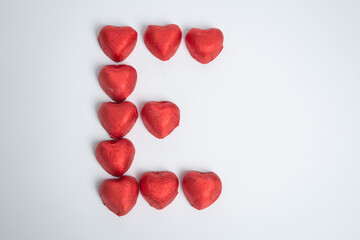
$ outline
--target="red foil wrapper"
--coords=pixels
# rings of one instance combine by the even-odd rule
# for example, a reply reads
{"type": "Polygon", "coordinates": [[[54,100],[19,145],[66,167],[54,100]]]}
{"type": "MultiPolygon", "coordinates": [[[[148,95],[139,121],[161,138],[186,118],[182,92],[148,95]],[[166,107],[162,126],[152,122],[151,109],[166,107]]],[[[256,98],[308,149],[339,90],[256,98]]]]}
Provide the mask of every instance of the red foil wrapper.
{"type": "Polygon", "coordinates": [[[124,137],[132,128],[138,118],[138,114],[136,106],[132,102],[124,101],[119,103],[115,103],[109,102],[103,103],[99,110],[99,118],[101,123],[104,128],[109,134],[111,137],[115,139],[124,137]]]}
{"type": "Polygon", "coordinates": [[[219,29],[215,28],[204,30],[196,28],[192,28],[187,34],[185,38],[186,45],[192,57],[202,64],[206,64],[210,62],[217,57],[223,48],[223,42],[224,38],[222,33],[219,29]]]}
{"type": "Polygon", "coordinates": [[[118,27],[109,25],[102,28],[99,34],[98,39],[100,45],[104,53],[111,59],[116,62],[120,62],[126,59],[130,55],[134,48],[136,44],[137,40],[137,32],[133,28],[129,27],[118,27]]]}
{"type": "Polygon", "coordinates": [[[142,175],[140,182],[140,190],[143,196],[148,203],[153,207],[159,210],[164,208],[170,204],[174,200],[177,195],[178,191],[179,181],[177,177],[174,173],[167,171],[160,172],[148,172],[142,175]]]}
{"type": "Polygon", "coordinates": [[[220,178],[216,174],[212,172],[208,172],[204,173],[196,171],[187,172],[183,178],[182,185],[184,193],[191,206],[199,210],[209,207],[211,205],[217,200],[221,193],[222,189],[222,184],[220,178]]]}
{"type": "Polygon", "coordinates": [[[103,202],[106,207],[117,215],[120,216],[126,215],[134,206],[136,204],[139,192],[139,188],[138,183],[134,177],[128,176],[124,176],[118,179],[110,179],[106,180],[101,184],[100,189],[100,196],[103,202]]]}
{"type": "Polygon", "coordinates": [[[168,135],[179,125],[180,117],[180,111],[178,107],[174,103],[166,101],[158,102],[153,101],[145,104],[142,109],[141,113],[143,122],[145,126],[151,134],[160,139],[164,138],[168,135]]]}
{"type": "Polygon", "coordinates": [[[151,53],[156,57],[163,61],[169,60],[176,52],[181,42],[182,34],[181,30],[178,26],[174,24],[163,26],[149,25],[146,30],[144,36],[144,40],[145,44],[151,53]]]}
{"type": "Polygon", "coordinates": [[[116,177],[122,176],[130,167],[133,161],[135,153],[135,148],[131,141],[127,139],[121,139],[117,140],[109,140],[100,142],[96,148],[96,155],[97,159],[100,164],[104,169],[106,171],[110,174],[116,177]]]}
{"type": "Polygon", "coordinates": [[[137,79],[137,74],[136,70],[132,66],[126,65],[108,65],[103,67],[99,75],[99,81],[102,88],[107,95],[114,101],[119,102],[125,100],[133,91],[136,85],[137,79]]]}

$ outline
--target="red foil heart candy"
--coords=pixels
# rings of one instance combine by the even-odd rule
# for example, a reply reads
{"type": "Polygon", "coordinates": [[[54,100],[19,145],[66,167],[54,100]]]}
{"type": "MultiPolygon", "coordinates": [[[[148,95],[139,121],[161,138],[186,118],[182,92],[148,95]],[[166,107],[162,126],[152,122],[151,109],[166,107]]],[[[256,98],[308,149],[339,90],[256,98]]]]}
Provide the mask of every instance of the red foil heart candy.
{"type": "Polygon", "coordinates": [[[219,197],[222,190],[222,184],[220,179],[215,173],[211,172],[203,173],[195,171],[187,172],[183,178],[182,185],[185,195],[190,204],[195,208],[199,210],[206,208],[215,202],[219,197]]]}
{"type": "Polygon", "coordinates": [[[133,91],[135,87],[137,80],[137,74],[136,69],[128,65],[108,65],[103,67],[99,75],[99,81],[102,88],[107,95],[113,100],[118,102],[126,99],[133,91]]]}
{"type": "Polygon", "coordinates": [[[178,107],[174,103],[166,101],[158,102],[153,101],[145,104],[142,109],[141,114],[143,122],[145,126],[151,134],[160,139],[164,138],[168,135],[179,125],[180,117],[180,111],[178,107]]]}
{"type": "Polygon", "coordinates": [[[210,62],[217,57],[223,48],[223,42],[224,38],[222,33],[219,29],[215,28],[204,30],[196,28],[192,28],[187,34],[185,38],[186,45],[192,57],[202,64],[206,64],[210,62]]]}
{"type": "Polygon", "coordinates": [[[138,117],[138,113],[136,107],[133,103],[126,101],[118,103],[107,102],[102,104],[99,110],[99,118],[101,123],[104,128],[109,134],[113,139],[124,137],[132,128],[136,121],[138,117]]]}
{"type": "Polygon", "coordinates": [[[126,59],[130,55],[134,48],[136,44],[137,40],[137,32],[133,28],[129,27],[118,27],[109,25],[102,28],[99,34],[98,39],[100,45],[104,53],[111,59],[116,62],[120,62],[126,59]]]}
{"type": "Polygon", "coordinates": [[[134,146],[130,140],[126,139],[121,139],[117,140],[109,140],[100,142],[96,148],[96,157],[101,166],[110,174],[116,177],[120,177],[128,170],[132,163],[135,155],[135,150],[134,146]]]}
{"type": "Polygon", "coordinates": [[[126,215],[134,206],[136,204],[139,192],[139,188],[138,183],[134,177],[128,176],[123,176],[118,179],[110,179],[106,180],[101,184],[100,189],[100,196],[103,202],[106,207],[117,215],[120,216],[126,215]]]}
{"type": "Polygon", "coordinates": [[[146,30],[144,36],[144,40],[145,44],[151,53],[156,57],[163,61],[169,60],[176,52],[179,47],[181,41],[182,35],[181,29],[175,24],[171,24],[165,26],[149,25],[146,30]]]}
{"type": "Polygon", "coordinates": [[[170,204],[174,200],[177,195],[179,182],[177,177],[174,173],[167,171],[163,171],[161,172],[148,172],[143,174],[140,180],[140,190],[143,196],[148,203],[153,207],[159,210],[164,208],[170,204]]]}

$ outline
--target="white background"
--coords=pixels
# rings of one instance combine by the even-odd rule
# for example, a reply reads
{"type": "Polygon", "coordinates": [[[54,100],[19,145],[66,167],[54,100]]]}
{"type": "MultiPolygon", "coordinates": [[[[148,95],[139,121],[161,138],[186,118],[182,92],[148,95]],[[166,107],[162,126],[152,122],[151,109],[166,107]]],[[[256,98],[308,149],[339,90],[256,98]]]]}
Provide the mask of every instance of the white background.
{"type": "Polygon", "coordinates": [[[360,1],[213,1],[209,0],[159,1],[71,1],[10,1],[2,0],[0,4],[0,90],[0,163],[0,239],[220,239],[273,240],[322,239],[360,240],[360,125],[360,1]],[[123,62],[135,67],[138,72],[138,83],[134,92],[128,99],[140,108],[145,102],[153,100],[169,100],[177,104],[181,110],[181,125],[164,140],[157,140],[146,130],[140,117],[128,137],[136,147],[135,160],[128,174],[139,178],[144,171],[171,170],[180,177],[188,170],[214,171],[222,178],[223,192],[218,201],[206,210],[199,211],[189,206],[180,187],[178,196],[171,205],[161,211],[151,208],[141,196],[132,211],[124,217],[117,217],[103,205],[98,193],[99,184],[109,176],[96,161],[93,150],[98,142],[109,138],[99,122],[97,112],[101,103],[109,100],[98,84],[97,76],[101,66],[114,63],[102,53],[97,41],[97,34],[103,25],[133,26],[140,34],[134,52],[123,62]],[[189,54],[183,41],[176,55],[169,62],[162,62],[150,54],[143,42],[143,32],[148,24],[179,24],[184,34],[192,27],[208,28],[217,27],[223,31],[225,38],[223,51],[216,60],[206,65],[199,64],[189,54]]]}

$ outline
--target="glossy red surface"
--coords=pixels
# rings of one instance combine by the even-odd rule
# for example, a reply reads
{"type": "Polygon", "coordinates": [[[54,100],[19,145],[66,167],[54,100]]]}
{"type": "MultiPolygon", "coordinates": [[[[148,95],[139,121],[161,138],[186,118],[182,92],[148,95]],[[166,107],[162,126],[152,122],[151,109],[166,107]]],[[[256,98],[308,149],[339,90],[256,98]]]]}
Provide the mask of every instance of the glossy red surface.
{"type": "Polygon", "coordinates": [[[178,26],[174,24],[163,26],[153,25],[149,25],[146,30],[144,36],[144,40],[145,44],[151,53],[156,57],[163,61],[169,60],[176,52],[181,42],[182,34],[181,30],[178,26]]]}
{"type": "Polygon", "coordinates": [[[109,134],[111,137],[115,139],[124,137],[132,128],[138,118],[138,114],[136,106],[132,103],[127,101],[122,102],[118,103],[109,102],[103,103],[99,110],[99,118],[101,123],[104,128],[109,134]]]}
{"type": "Polygon", "coordinates": [[[132,66],[126,65],[108,65],[103,67],[99,75],[99,81],[102,88],[107,95],[114,101],[119,102],[125,100],[133,91],[136,85],[137,79],[137,74],[136,70],[132,66]]]}
{"type": "Polygon", "coordinates": [[[143,174],[140,180],[140,190],[143,196],[148,203],[153,207],[160,210],[164,208],[170,204],[174,200],[177,195],[178,191],[179,181],[177,177],[174,173],[166,171],[160,172],[148,172],[143,174]]]}
{"type": "Polygon", "coordinates": [[[207,64],[217,57],[223,48],[223,42],[224,38],[222,33],[219,29],[215,28],[205,30],[194,28],[189,31],[185,37],[186,45],[192,57],[198,61],[203,64],[207,64]]]}
{"type": "Polygon", "coordinates": [[[178,107],[174,103],[166,101],[158,102],[153,101],[145,104],[142,109],[141,114],[143,122],[145,126],[151,134],[160,139],[164,138],[168,135],[179,125],[180,117],[180,111],[178,107]]]}
{"type": "Polygon", "coordinates": [[[106,180],[101,184],[100,189],[100,196],[103,202],[106,207],[117,215],[120,216],[126,215],[134,206],[136,204],[139,192],[139,188],[138,183],[134,177],[128,176],[124,176],[118,179],[110,179],[106,180]]]}
{"type": "Polygon", "coordinates": [[[120,62],[126,59],[131,53],[135,47],[137,40],[137,32],[133,28],[129,27],[118,27],[109,25],[102,28],[99,34],[98,39],[100,45],[104,53],[111,59],[116,62],[120,62]]]}
{"type": "Polygon", "coordinates": [[[222,188],[222,184],[220,178],[216,174],[212,172],[208,172],[204,173],[196,171],[187,172],[183,178],[182,185],[184,193],[191,206],[199,210],[201,210],[208,207],[216,201],[220,195],[222,188]]]}
{"type": "Polygon", "coordinates": [[[103,168],[110,174],[116,177],[120,177],[128,170],[132,163],[135,155],[135,150],[134,146],[130,140],[126,139],[121,139],[117,140],[111,140],[103,141],[98,144],[96,148],[96,156],[98,161],[103,168]]]}

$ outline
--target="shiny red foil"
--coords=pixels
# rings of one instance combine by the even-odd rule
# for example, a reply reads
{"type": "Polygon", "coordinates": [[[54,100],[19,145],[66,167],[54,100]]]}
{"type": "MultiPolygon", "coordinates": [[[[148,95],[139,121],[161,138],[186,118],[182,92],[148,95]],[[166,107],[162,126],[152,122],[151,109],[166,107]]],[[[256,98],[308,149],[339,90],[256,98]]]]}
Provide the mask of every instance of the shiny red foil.
{"type": "Polygon", "coordinates": [[[109,102],[103,103],[99,110],[99,118],[101,123],[105,130],[109,133],[110,137],[115,139],[124,137],[132,128],[138,118],[138,114],[136,106],[132,103],[127,101],[122,102],[118,103],[109,102]]]}
{"type": "Polygon", "coordinates": [[[139,188],[138,183],[134,177],[128,176],[123,176],[118,179],[110,179],[106,180],[101,184],[100,189],[100,196],[103,202],[106,207],[117,215],[120,216],[126,215],[134,206],[136,204],[139,192],[139,188]]]}
{"type": "Polygon", "coordinates": [[[199,210],[201,210],[208,207],[216,201],[220,195],[222,188],[222,184],[220,178],[216,174],[212,172],[208,172],[204,173],[196,171],[187,172],[183,178],[182,185],[184,193],[191,206],[199,210]]]}
{"type": "Polygon", "coordinates": [[[149,25],[146,30],[144,36],[144,40],[145,44],[151,53],[156,57],[163,61],[169,60],[176,52],[179,47],[181,41],[182,35],[181,29],[175,24],[172,24],[164,26],[153,25],[149,25]]]}
{"type": "Polygon", "coordinates": [[[131,141],[125,138],[117,140],[111,140],[103,141],[98,144],[96,148],[96,157],[101,166],[110,174],[116,177],[120,177],[128,170],[132,163],[134,158],[135,152],[135,148],[131,141]]]}
{"type": "Polygon", "coordinates": [[[135,47],[137,40],[137,32],[133,28],[129,27],[118,27],[109,25],[102,28],[99,34],[98,39],[100,45],[104,53],[111,59],[116,62],[120,62],[126,59],[131,53],[135,47]]]}
{"type": "Polygon", "coordinates": [[[143,122],[145,126],[151,134],[160,139],[164,138],[168,135],[179,125],[180,117],[180,111],[178,107],[174,103],[166,101],[158,102],[152,101],[145,104],[142,109],[141,114],[143,122]]]}
{"type": "Polygon", "coordinates": [[[170,204],[174,200],[177,195],[178,191],[179,181],[177,177],[174,173],[167,171],[160,172],[148,172],[143,174],[140,180],[140,190],[143,196],[148,203],[153,207],[159,210],[164,208],[170,204]]]}
{"type": "Polygon", "coordinates": [[[103,67],[99,75],[99,81],[102,88],[107,95],[113,100],[119,102],[125,100],[133,91],[136,85],[137,79],[137,74],[136,70],[132,66],[126,65],[108,65],[103,67]]]}
{"type": "Polygon", "coordinates": [[[205,30],[194,28],[189,31],[185,37],[186,45],[192,57],[198,61],[203,64],[207,64],[217,57],[223,48],[223,42],[224,38],[222,33],[219,29],[215,28],[205,30]]]}

